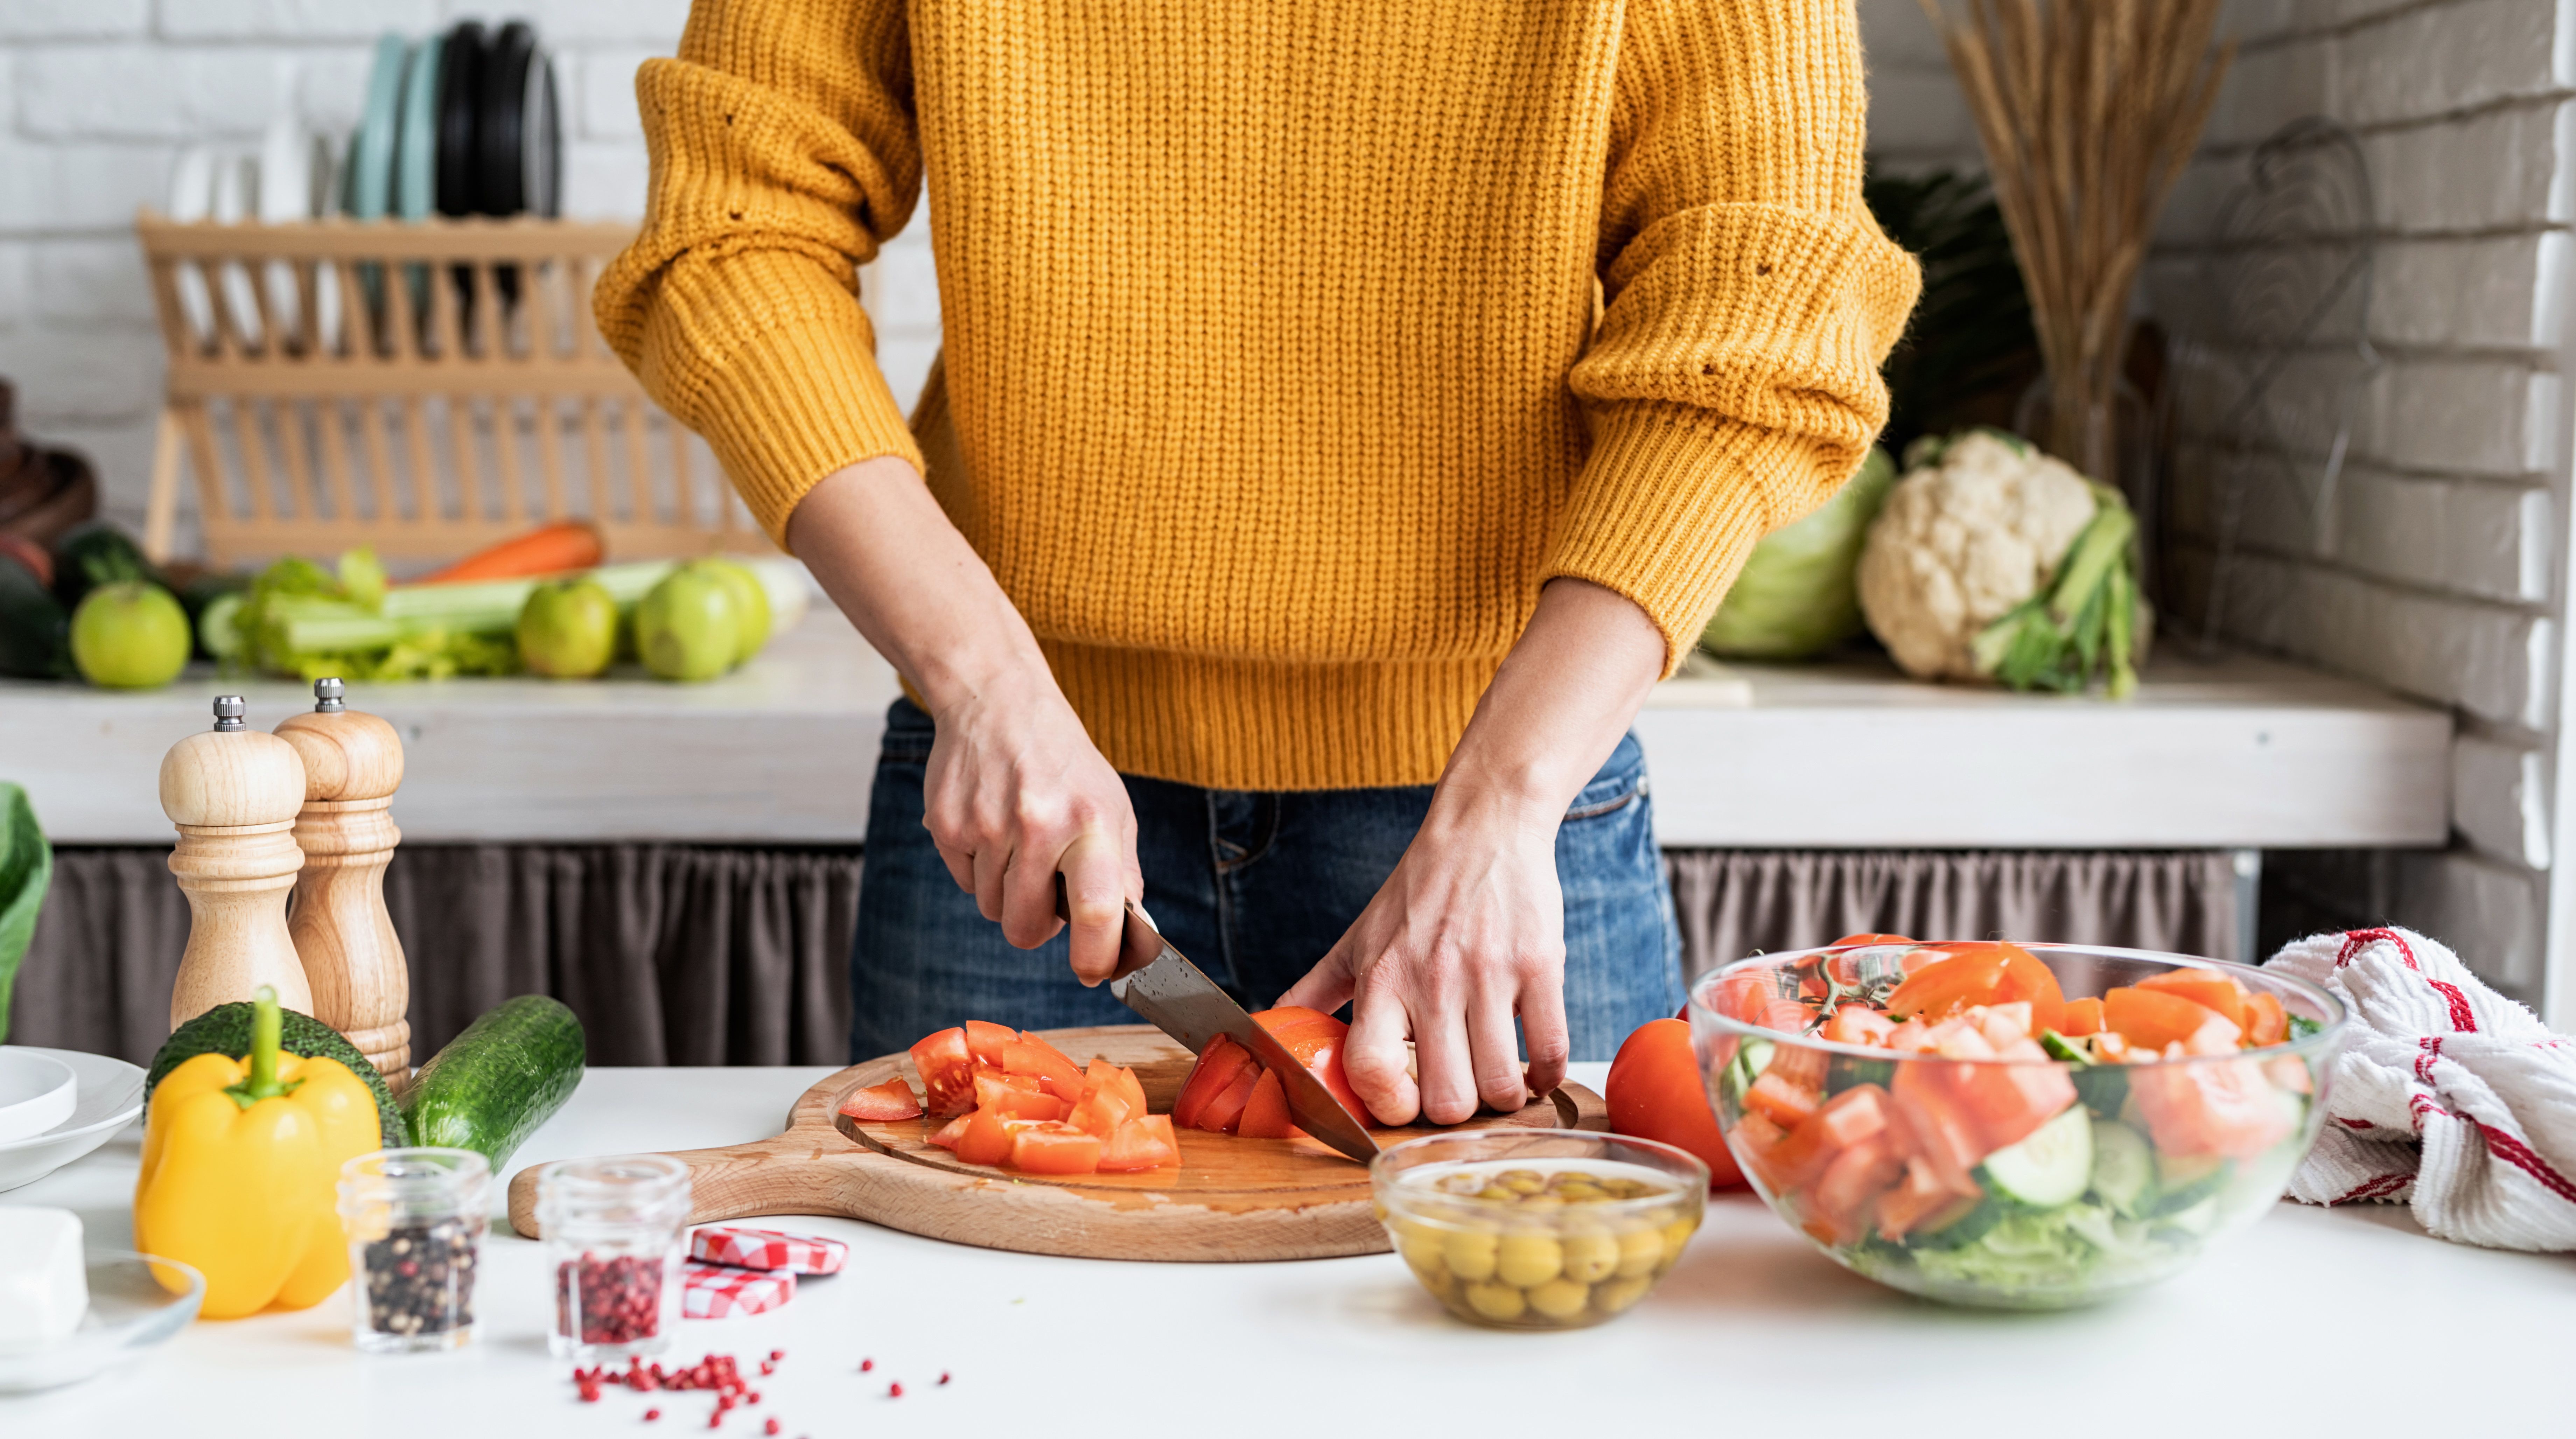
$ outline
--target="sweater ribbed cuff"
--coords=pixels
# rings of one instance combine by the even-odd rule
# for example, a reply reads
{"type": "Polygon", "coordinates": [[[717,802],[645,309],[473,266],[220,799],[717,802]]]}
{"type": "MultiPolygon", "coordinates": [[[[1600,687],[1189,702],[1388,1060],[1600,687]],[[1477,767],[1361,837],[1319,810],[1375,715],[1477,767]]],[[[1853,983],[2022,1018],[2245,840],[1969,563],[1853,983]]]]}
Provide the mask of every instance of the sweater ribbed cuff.
{"type": "Polygon", "coordinates": [[[714,292],[760,289],[771,313],[784,317],[757,331],[719,330],[713,335],[647,335],[638,376],[709,443],[764,530],[784,548],[786,524],[798,502],[825,476],[866,459],[894,454],[921,468],[922,455],[873,356],[873,335],[854,297],[802,257],[742,255],[678,280],[672,288],[702,291],[657,309],[650,326],[656,333],[676,314],[742,313],[750,307],[725,303],[747,297],[714,292]]]}
{"type": "Polygon", "coordinates": [[[1592,448],[1564,523],[1542,567],[1541,582],[1560,577],[1583,579],[1625,595],[1646,611],[1667,639],[1666,677],[1677,670],[1752,549],[1774,522],[1770,496],[1794,489],[1781,481],[1812,461],[1812,449],[1784,432],[1717,419],[1677,406],[1630,404],[1607,411],[1597,421],[1592,448]]]}

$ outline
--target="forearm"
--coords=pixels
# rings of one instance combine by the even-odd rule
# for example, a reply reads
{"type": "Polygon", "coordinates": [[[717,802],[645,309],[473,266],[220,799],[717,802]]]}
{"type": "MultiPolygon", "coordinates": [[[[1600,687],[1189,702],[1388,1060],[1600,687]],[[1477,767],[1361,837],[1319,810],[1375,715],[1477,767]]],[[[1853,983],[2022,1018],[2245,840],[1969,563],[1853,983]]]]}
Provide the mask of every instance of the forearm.
{"type": "Polygon", "coordinates": [[[865,637],[920,693],[935,716],[964,704],[1037,685],[1052,693],[1054,685],[1032,632],[985,565],[933,499],[917,471],[902,457],[883,456],[852,465],[825,478],[800,501],[787,524],[788,545],[865,637]]]}
{"type": "Polygon", "coordinates": [[[1441,778],[1427,826],[1491,823],[1552,829],[1584,785],[1607,759],[1634,719],[1666,663],[1666,642],[1657,624],[1638,605],[1612,590],[1581,580],[1559,579],[1544,586],[1536,611],[1486,691],[1441,778]]]}

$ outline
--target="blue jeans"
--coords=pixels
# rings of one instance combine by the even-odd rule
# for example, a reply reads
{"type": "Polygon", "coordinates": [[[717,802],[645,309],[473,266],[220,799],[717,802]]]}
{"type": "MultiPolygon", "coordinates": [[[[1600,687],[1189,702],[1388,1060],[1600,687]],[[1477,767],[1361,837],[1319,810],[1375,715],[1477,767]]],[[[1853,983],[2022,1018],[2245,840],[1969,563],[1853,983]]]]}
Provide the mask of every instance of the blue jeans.
{"type": "MultiPolygon", "coordinates": [[[[1146,907],[1171,943],[1249,1008],[1265,1008],[1320,960],[1361,913],[1393,869],[1428,810],[1430,786],[1295,792],[1217,790],[1130,776],[1125,780],[1136,814],[1146,907]]],[[[902,1050],[927,1033],[974,1018],[1030,1029],[1139,1022],[1105,987],[1086,990],[1072,977],[1063,933],[1036,950],[1015,949],[951,877],[924,825],[924,778],[935,730],[927,712],[901,698],[891,706],[871,799],[852,969],[854,1061],[902,1050]]],[[[1555,843],[1566,940],[1565,995],[1572,1059],[1607,1060],[1636,1025],[1674,1012],[1683,999],[1678,928],[1653,835],[1642,750],[1632,733],[1570,806],[1555,843]]]]}

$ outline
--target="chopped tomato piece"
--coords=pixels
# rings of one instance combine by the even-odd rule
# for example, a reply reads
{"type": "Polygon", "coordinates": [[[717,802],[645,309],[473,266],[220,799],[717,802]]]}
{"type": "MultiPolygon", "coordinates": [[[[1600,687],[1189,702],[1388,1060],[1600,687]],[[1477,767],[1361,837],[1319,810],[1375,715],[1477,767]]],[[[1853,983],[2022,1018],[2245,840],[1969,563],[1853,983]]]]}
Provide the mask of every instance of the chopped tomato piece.
{"type": "Polygon", "coordinates": [[[890,1122],[920,1117],[924,1112],[908,1083],[897,1077],[877,1085],[854,1090],[841,1102],[839,1113],[865,1122],[890,1122]]]}
{"type": "Polygon", "coordinates": [[[1816,1111],[1819,1100],[1815,1089],[1798,1084],[1776,1072],[1766,1071],[1746,1090],[1743,1103],[1749,1108],[1764,1114],[1784,1128],[1793,1129],[1816,1111]]]}
{"type": "Polygon", "coordinates": [[[1104,1059],[1095,1057],[1085,1076],[1084,1097],[1106,1091],[1125,1101],[1131,1115],[1144,1115],[1149,1108],[1141,1083],[1130,1068],[1111,1065],[1104,1059]]]}
{"type": "MultiPolygon", "coordinates": [[[[2165,990],[2118,986],[2104,996],[2105,1026],[2122,1034],[2130,1045],[2160,1051],[2172,1043],[2189,1044],[2207,1025],[2223,1026],[2226,1047],[2234,1047],[2241,1030],[2222,1015],[2191,999],[2165,990]]],[[[2202,1043],[2214,1043],[2220,1032],[2214,1030],[2202,1043]]]]}
{"type": "Polygon", "coordinates": [[[1983,1193],[1972,1186],[1964,1192],[1947,1186],[1927,1159],[1919,1155],[1907,1158],[1902,1180],[1879,1196],[1876,1213],[1880,1235],[1893,1243],[1918,1228],[1938,1228],[1981,1200],[1983,1193]]]}
{"type": "Polygon", "coordinates": [[[2061,1011],[2058,1032],[2067,1037],[2080,1037],[2101,1032],[2104,1027],[2104,1001],[2097,997],[2085,997],[2066,1002],[2061,1011]]]}
{"type": "Polygon", "coordinates": [[[2273,1087],[2259,1062],[2249,1059],[2160,1065],[2136,1069],[2130,1076],[2131,1088],[2160,1152],[2181,1156],[2214,1155],[2240,1159],[2260,1155],[2287,1136],[2296,1124],[2298,1101],[2273,1087]]]}
{"type": "Polygon", "coordinates": [[[1834,941],[1827,947],[1834,948],[1889,944],[1904,944],[1911,945],[1916,942],[1907,936],[1881,933],[1857,933],[1844,936],[1834,941]]]}
{"type": "Polygon", "coordinates": [[[1890,1127],[1886,1090],[1875,1084],[1855,1085],[1835,1095],[1818,1111],[1811,1122],[1819,1126],[1827,1143],[1836,1148],[1845,1148],[1881,1134],[1890,1127]]]}
{"type": "Polygon", "coordinates": [[[2193,968],[2178,968],[2159,973],[2138,983],[2140,989],[2173,994],[2200,1004],[2226,1018],[2241,1031],[2245,1028],[2245,990],[2230,976],[2217,971],[2193,968]]]}
{"type": "Polygon", "coordinates": [[[1821,1037],[1832,1042],[1858,1045],[1883,1046],[1896,1025],[1881,1014],[1858,1004],[1846,1003],[1838,1006],[1819,1032],[1821,1037]]]}
{"type": "Polygon", "coordinates": [[[1299,1132],[1292,1123],[1283,1083],[1277,1073],[1265,1071],[1260,1076],[1249,1095],[1234,1133],[1246,1138],[1285,1139],[1299,1132]]]}
{"type": "Polygon", "coordinates": [[[1799,1045],[1781,1044],[1775,1046],[1764,1072],[1794,1086],[1811,1090],[1822,1088],[1830,1058],[1824,1051],[1799,1045]]]}
{"type": "Polygon", "coordinates": [[[1993,1005],[1970,1013],[1987,1042],[1999,1049],[2017,1040],[2032,1037],[2032,1008],[2028,1000],[1993,1005]]]}
{"type": "Polygon", "coordinates": [[[1884,1140],[1874,1137],[1840,1150],[1818,1176],[1808,1198],[1807,1213],[1811,1234],[1821,1227],[1824,1241],[1837,1246],[1858,1242],[1869,1226],[1865,1207],[1905,1173],[1905,1157],[1884,1140]]]}
{"type": "Polygon", "coordinates": [[[1095,1172],[1104,1148],[1103,1139],[1058,1121],[1013,1125],[1006,1164],[1012,1168],[1035,1174],[1078,1174],[1095,1172]]]}
{"type": "Polygon", "coordinates": [[[1969,1172],[1985,1157],[1978,1134],[1961,1108],[1950,1099],[1940,1073],[1945,1066],[1928,1063],[1899,1063],[1890,1091],[1894,1109],[1902,1116],[1915,1152],[1929,1165],[1941,1186],[1961,1193],[1979,1189],[1969,1172]]]}
{"type": "Polygon", "coordinates": [[[1205,1111],[1216,1098],[1230,1088],[1242,1070],[1253,1063],[1250,1053],[1228,1036],[1220,1035],[1212,1039],[1193,1067],[1172,1110],[1173,1121],[1180,1127],[1222,1130],[1222,1125],[1206,1125],[1201,1122],[1205,1111]]]}
{"type": "Polygon", "coordinates": [[[965,1026],[966,1042],[978,1066],[1006,1070],[1004,1055],[1006,1047],[1020,1038],[1019,1033],[1006,1026],[978,1020],[969,1020],[965,1026]]]}
{"type": "Polygon", "coordinates": [[[944,1127],[930,1137],[929,1141],[933,1146],[951,1150],[955,1149],[973,1120],[973,1111],[955,1117],[944,1127]]]}
{"type": "Polygon", "coordinates": [[[1261,1065],[1246,1055],[1247,1061],[1224,1091],[1211,1100],[1200,1115],[1197,1127],[1208,1131],[1232,1133],[1238,1126],[1252,1094],[1264,1072],[1261,1065]]]}
{"type": "Polygon", "coordinates": [[[1108,1138],[1141,1111],[1129,1104],[1123,1094],[1108,1087],[1088,1095],[1064,1117],[1070,1123],[1086,1132],[1108,1138]]]}
{"type": "Polygon", "coordinates": [[[953,1028],[932,1033],[912,1046],[909,1055],[923,1083],[926,1106],[932,1115],[947,1118],[974,1106],[974,1066],[964,1028],[953,1028]]]}
{"type": "Polygon", "coordinates": [[[966,1128],[955,1143],[954,1152],[961,1161],[982,1165],[998,1165],[1010,1154],[1012,1140],[1004,1118],[990,1111],[978,1109],[971,1114],[966,1128]]]}
{"type": "Polygon", "coordinates": [[[1047,1091],[1070,1105],[1083,1097],[1084,1071],[1051,1045],[1032,1036],[1014,1040],[1005,1046],[1003,1068],[1008,1074],[1036,1079],[1047,1091]]]}
{"type": "Polygon", "coordinates": [[[1062,1099],[1037,1089],[1037,1082],[1024,1076],[980,1074],[975,1079],[977,1106],[1006,1119],[1054,1120],[1063,1119],[1069,1107],[1062,1099]]]}
{"type": "Polygon", "coordinates": [[[2268,991],[2258,991],[2248,995],[2243,1022],[2245,1028],[2244,1043],[2257,1047],[2279,1044],[2288,1037],[2287,1012],[2278,996],[2268,991]]]}
{"type": "Polygon", "coordinates": [[[1953,1072],[1937,1077],[1936,1091],[1944,1093],[1979,1144],[1979,1157],[2022,1140],[2077,1101],[2077,1092],[2067,1074],[2034,1041],[2024,1039],[1997,1051],[2001,1063],[1940,1066],[1953,1072]]]}
{"type": "Polygon", "coordinates": [[[1967,1008],[2027,1001],[2032,1005],[2032,1024],[2039,1028],[2055,1027],[2064,1001],[2061,987],[2047,965],[2018,945],[1994,941],[1923,946],[1928,951],[1945,952],[1949,956],[1912,971],[1887,1001],[1888,1012],[1900,1018],[1919,1016],[1935,1021],[1967,1008]]]}
{"type": "Polygon", "coordinates": [[[1099,1172],[1128,1172],[1177,1165],[1182,1162],[1171,1117],[1164,1115],[1141,1115],[1107,1137],[1098,1160],[1099,1172]]]}

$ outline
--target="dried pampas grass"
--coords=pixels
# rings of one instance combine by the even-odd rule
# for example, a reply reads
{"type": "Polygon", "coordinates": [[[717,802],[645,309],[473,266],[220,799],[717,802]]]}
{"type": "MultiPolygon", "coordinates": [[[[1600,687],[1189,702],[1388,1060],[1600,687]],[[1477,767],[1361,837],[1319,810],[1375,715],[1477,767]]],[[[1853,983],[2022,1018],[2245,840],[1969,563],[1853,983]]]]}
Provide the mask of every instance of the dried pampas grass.
{"type": "Polygon", "coordinates": [[[2211,44],[2221,0],[1965,0],[1963,17],[1953,17],[1940,0],[1919,0],[1945,45],[1981,134],[1992,185],[2022,269],[2049,388],[2049,432],[2035,437],[2049,451],[2097,478],[2111,479],[2113,398],[2128,337],[2128,300],[2166,195],[2193,153],[2235,47],[2211,44]]]}

